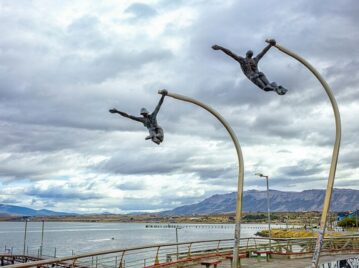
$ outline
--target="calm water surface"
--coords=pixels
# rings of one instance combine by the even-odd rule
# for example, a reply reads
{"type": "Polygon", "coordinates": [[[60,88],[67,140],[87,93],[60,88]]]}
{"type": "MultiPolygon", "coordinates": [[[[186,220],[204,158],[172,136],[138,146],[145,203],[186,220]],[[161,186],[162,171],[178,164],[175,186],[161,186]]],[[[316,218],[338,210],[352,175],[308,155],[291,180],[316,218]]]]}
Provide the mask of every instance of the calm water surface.
{"type": "MultiPolygon", "coordinates": [[[[129,247],[152,244],[176,242],[175,228],[146,228],[146,223],[93,223],[71,222],[45,222],[44,246],[43,255],[54,256],[56,247],[56,256],[62,256],[76,254],[83,252],[129,247]]],[[[233,238],[234,230],[234,225],[228,224],[225,225],[183,224],[176,225],[184,227],[178,230],[179,242],[201,240],[233,238]]],[[[0,222],[0,252],[4,252],[5,248],[13,248],[13,252],[22,253],[24,244],[24,222],[0,222]]],[[[40,246],[41,240],[41,222],[28,222],[27,229],[26,249],[30,253],[34,254],[40,246]]],[[[253,236],[258,230],[267,228],[266,224],[242,224],[241,233],[241,237],[248,237],[253,236]]]]}

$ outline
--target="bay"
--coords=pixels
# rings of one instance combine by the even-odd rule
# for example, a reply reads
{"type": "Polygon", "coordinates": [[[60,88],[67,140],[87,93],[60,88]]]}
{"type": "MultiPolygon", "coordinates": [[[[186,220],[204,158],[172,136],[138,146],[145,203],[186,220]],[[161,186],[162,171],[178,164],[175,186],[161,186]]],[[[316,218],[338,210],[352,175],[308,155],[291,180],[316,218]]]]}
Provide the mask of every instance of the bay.
{"type": "MultiPolygon", "coordinates": [[[[234,234],[234,224],[171,224],[169,229],[167,224],[139,223],[126,223],[74,222],[45,222],[43,255],[48,256],[65,256],[87,252],[119,248],[127,248],[137,246],[176,242],[176,230],[173,226],[178,226],[178,238],[179,242],[217,239],[232,239],[234,234]],[[156,228],[145,228],[151,226],[156,228]]],[[[0,222],[0,252],[10,249],[14,253],[23,253],[24,243],[24,222],[0,222]]],[[[25,251],[32,255],[36,256],[41,244],[41,235],[42,223],[29,221],[27,227],[27,233],[25,251]]],[[[241,224],[241,237],[253,237],[257,231],[268,228],[268,224],[241,224]]],[[[272,227],[284,227],[278,225],[272,227]]]]}

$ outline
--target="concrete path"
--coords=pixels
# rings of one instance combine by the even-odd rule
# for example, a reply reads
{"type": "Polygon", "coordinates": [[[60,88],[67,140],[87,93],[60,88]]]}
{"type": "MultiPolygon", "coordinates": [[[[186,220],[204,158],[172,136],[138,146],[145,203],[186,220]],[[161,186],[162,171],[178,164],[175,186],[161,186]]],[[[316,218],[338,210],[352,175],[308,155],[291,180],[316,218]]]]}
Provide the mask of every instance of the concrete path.
{"type": "MultiPolygon", "coordinates": [[[[244,268],[298,268],[302,268],[311,267],[311,258],[284,259],[271,259],[268,263],[265,259],[261,260],[257,260],[256,258],[247,258],[241,260],[241,267],[244,268]]],[[[359,255],[354,255],[349,255],[324,256],[320,258],[320,263],[334,262],[338,260],[349,258],[359,258],[359,255]]],[[[229,260],[225,260],[216,267],[218,268],[231,268],[231,263],[229,260]]],[[[197,265],[191,267],[200,268],[205,268],[205,265],[197,265]]]]}

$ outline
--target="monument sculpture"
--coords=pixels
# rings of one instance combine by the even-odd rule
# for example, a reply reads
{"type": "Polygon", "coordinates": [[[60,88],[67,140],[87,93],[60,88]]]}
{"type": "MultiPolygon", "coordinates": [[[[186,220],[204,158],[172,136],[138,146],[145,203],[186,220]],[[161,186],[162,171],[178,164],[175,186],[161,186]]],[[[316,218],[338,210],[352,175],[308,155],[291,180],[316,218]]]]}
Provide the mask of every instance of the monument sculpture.
{"type": "Polygon", "coordinates": [[[275,91],[278,95],[283,95],[288,91],[282,85],[278,85],[274,82],[270,83],[264,74],[258,70],[258,63],[260,60],[267,52],[271,47],[276,45],[276,41],[274,39],[270,39],[268,44],[263,50],[263,51],[253,58],[253,50],[248,50],[245,58],[242,57],[235,54],[228,49],[218,45],[213,45],[211,49],[217,50],[221,50],[226,54],[231,57],[239,63],[244,74],[249,79],[256,85],[260,88],[265,91],[275,91]]]}
{"type": "Polygon", "coordinates": [[[147,109],[143,107],[140,111],[140,115],[141,113],[142,117],[133,116],[121,111],[119,111],[115,108],[110,109],[109,112],[112,113],[116,113],[120,114],[120,115],[139,122],[143,123],[143,124],[149,131],[149,135],[144,139],[148,140],[150,139],[155,143],[159,145],[164,139],[164,134],[163,129],[159,126],[157,122],[157,118],[156,118],[162,104],[166,95],[167,95],[167,91],[166,90],[162,90],[161,92],[162,96],[159,101],[155,109],[152,113],[149,113],[147,109]]]}

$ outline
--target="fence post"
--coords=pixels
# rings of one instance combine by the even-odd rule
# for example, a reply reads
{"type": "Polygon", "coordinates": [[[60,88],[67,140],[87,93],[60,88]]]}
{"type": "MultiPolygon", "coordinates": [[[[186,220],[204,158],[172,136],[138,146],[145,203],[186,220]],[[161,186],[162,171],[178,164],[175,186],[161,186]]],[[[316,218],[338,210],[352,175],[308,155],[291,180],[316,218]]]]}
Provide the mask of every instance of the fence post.
{"type": "Polygon", "coordinates": [[[121,257],[120,262],[118,267],[121,268],[125,267],[122,265],[125,252],[126,251],[123,251],[121,257]]]}
{"type": "Polygon", "coordinates": [[[155,260],[155,265],[158,265],[159,263],[159,255],[158,257],[160,248],[159,246],[157,249],[155,260]]]}
{"type": "Polygon", "coordinates": [[[77,260],[78,259],[74,259],[71,266],[73,268],[75,268],[75,263],[77,260]]]}
{"type": "Polygon", "coordinates": [[[188,253],[187,255],[190,259],[191,255],[191,249],[192,243],[190,243],[188,249],[188,253]]]}

